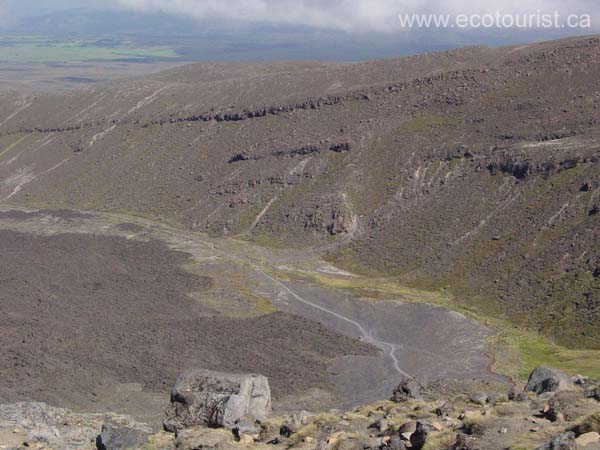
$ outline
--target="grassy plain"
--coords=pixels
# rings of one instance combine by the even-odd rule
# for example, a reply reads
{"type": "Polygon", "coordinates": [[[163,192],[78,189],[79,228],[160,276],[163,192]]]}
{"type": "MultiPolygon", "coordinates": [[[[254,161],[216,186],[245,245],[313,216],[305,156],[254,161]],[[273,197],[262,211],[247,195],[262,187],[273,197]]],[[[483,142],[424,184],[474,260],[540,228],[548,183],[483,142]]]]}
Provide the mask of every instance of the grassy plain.
{"type": "Polygon", "coordinates": [[[64,38],[58,39],[41,36],[12,36],[0,36],[0,61],[12,63],[76,63],[109,60],[144,60],[153,61],[177,58],[178,54],[171,48],[166,46],[146,46],[137,44],[132,41],[116,39],[74,39],[64,38]]]}

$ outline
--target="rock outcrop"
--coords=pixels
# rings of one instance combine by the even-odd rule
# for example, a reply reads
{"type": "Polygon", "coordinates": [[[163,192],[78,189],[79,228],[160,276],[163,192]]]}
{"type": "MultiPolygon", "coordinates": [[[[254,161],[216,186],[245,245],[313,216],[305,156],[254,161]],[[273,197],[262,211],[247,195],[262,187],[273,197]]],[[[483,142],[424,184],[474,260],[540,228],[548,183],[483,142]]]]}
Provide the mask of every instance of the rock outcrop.
{"type": "Polygon", "coordinates": [[[420,385],[416,381],[412,380],[405,380],[399,385],[395,388],[392,394],[391,400],[398,403],[406,401],[413,399],[418,400],[422,398],[420,385]]]}
{"type": "Polygon", "coordinates": [[[90,449],[92,444],[100,450],[119,450],[138,449],[152,432],[151,428],[144,424],[139,423],[129,417],[116,414],[80,414],[64,409],[51,406],[44,403],[30,402],[23,402],[14,404],[0,405],[0,448],[20,448],[24,447],[49,449],[53,450],[90,449]]]}
{"type": "Polygon", "coordinates": [[[252,423],[263,420],[269,415],[271,407],[271,399],[268,381],[264,376],[248,374],[242,375],[221,373],[208,370],[190,370],[182,375],[177,381],[171,395],[171,404],[166,413],[164,424],[165,429],[172,432],[196,426],[221,427],[233,429],[241,422],[252,423]]]}
{"type": "Polygon", "coordinates": [[[503,393],[504,385],[486,385],[490,390],[486,396],[497,399],[478,406],[469,398],[482,386],[475,380],[447,382],[440,381],[421,386],[407,380],[396,390],[414,401],[384,402],[354,408],[350,411],[332,410],[318,415],[303,412],[267,417],[270,402],[267,379],[258,375],[236,375],[200,370],[192,370],[182,375],[173,391],[173,403],[166,414],[172,429],[153,434],[148,427],[124,416],[109,414],[80,414],[38,403],[23,403],[12,405],[0,405],[0,449],[9,450],[260,450],[269,448],[275,450],[477,450],[516,448],[528,448],[540,450],[596,450],[600,442],[600,402],[587,396],[586,388],[600,386],[600,381],[590,378],[566,391],[527,395],[521,399],[509,400],[503,393]],[[563,421],[553,421],[538,412],[542,405],[565,411],[563,421]],[[443,406],[444,413],[441,417],[438,411],[443,406]]]}

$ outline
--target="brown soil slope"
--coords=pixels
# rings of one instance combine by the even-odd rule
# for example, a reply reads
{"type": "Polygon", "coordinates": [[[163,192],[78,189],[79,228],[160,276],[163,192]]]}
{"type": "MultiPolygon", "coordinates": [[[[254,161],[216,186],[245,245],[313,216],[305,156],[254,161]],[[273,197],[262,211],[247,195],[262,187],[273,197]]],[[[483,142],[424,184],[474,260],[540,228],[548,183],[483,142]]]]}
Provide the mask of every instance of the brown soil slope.
{"type": "Polygon", "coordinates": [[[0,201],[45,206],[124,211],[176,221],[189,228],[220,234],[243,234],[260,242],[304,246],[334,242],[340,246],[330,258],[353,269],[393,274],[419,286],[448,287],[464,301],[538,329],[569,344],[600,347],[600,226],[600,85],[600,38],[592,37],[505,49],[476,48],[447,53],[354,65],[333,65],[310,63],[271,64],[195,65],[147,78],[60,96],[6,94],[0,103],[0,201]]]}
{"type": "Polygon", "coordinates": [[[202,292],[210,287],[211,279],[190,274],[180,267],[191,259],[188,254],[172,251],[161,241],[140,242],[117,237],[71,234],[42,236],[0,229],[0,341],[8,344],[0,346],[1,369],[0,402],[30,399],[89,409],[102,400],[101,393],[121,383],[140,382],[147,391],[167,394],[175,379],[186,369],[200,367],[231,372],[254,372],[268,375],[276,398],[288,395],[298,395],[311,388],[334,389],[328,382],[327,365],[332,358],[349,354],[366,355],[378,351],[370,346],[327,330],[321,325],[290,314],[278,313],[245,319],[234,319],[207,315],[202,305],[188,296],[189,291],[202,292]]]}

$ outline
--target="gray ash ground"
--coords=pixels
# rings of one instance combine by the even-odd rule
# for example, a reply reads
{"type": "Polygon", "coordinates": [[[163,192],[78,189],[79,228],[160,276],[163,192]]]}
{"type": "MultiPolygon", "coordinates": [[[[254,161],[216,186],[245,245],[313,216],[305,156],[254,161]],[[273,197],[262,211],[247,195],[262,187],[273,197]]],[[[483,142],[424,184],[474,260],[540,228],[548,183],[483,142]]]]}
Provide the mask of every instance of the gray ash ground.
{"type": "Polygon", "coordinates": [[[23,221],[36,218],[51,217],[58,219],[70,220],[90,218],[92,214],[77,211],[61,209],[63,210],[48,210],[32,211],[12,210],[0,211],[0,219],[4,220],[23,221]]]}
{"type": "Polygon", "coordinates": [[[357,337],[380,348],[383,356],[376,358],[362,355],[337,358],[330,366],[331,380],[335,385],[343,408],[349,408],[376,400],[390,398],[394,388],[406,377],[413,377],[423,383],[439,380],[477,379],[496,384],[507,383],[505,378],[489,371],[491,360],[486,353],[487,347],[486,340],[494,333],[491,329],[462,315],[434,305],[391,301],[370,301],[330,288],[297,280],[286,284],[294,293],[314,306],[285,297],[276,304],[283,310],[322,323],[330,329],[352,337],[357,337]]]}
{"type": "Polygon", "coordinates": [[[126,232],[135,233],[140,233],[144,231],[143,227],[139,225],[131,223],[122,223],[117,226],[118,230],[126,232]]]}
{"type": "Polygon", "coordinates": [[[165,243],[157,240],[145,242],[116,237],[69,233],[43,236],[0,229],[0,403],[28,399],[46,401],[57,405],[86,409],[97,407],[103,392],[124,383],[141,383],[145,390],[164,394],[165,399],[176,377],[186,368],[200,367],[229,372],[256,372],[269,376],[275,398],[297,393],[313,388],[334,390],[327,378],[327,362],[334,358],[345,355],[365,355],[377,353],[373,347],[327,329],[318,323],[287,313],[276,313],[254,318],[238,319],[207,316],[204,308],[187,293],[210,290],[212,279],[187,273],[182,266],[191,262],[189,254],[170,250],[165,243]]]}

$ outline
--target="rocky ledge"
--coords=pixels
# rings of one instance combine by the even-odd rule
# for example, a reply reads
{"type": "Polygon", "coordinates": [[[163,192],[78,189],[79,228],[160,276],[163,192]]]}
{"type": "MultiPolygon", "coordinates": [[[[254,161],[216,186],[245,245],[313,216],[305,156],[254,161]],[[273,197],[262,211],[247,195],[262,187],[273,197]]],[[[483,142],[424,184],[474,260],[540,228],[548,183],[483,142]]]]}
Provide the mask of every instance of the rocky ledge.
{"type": "Polygon", "coordinates": [[[361,450],[473,450],[516,449],[557,450],[600,450],[600,381],[580,376],[570,377],[556,369],[541,367],[533,371],[524,389],[511,388],[509,392],[500,392],[488,384],[476,380],[438,382],[423,386],[416,380],[407,380],[395,389],[391,400],[346,411],[335,410],[319,414],[304,412],[272,416],[270,393],[267,378],[257,375],[236,375],[200,370],[189,371],[181,376],[173,389],[170,406],[165,414],[164,430],[158,433],[128,417],[112,414],[80,414],[39,403],[29,402],[0,406],[0,449],[76,450],[240,450],[244,449],[361,450]]]}

